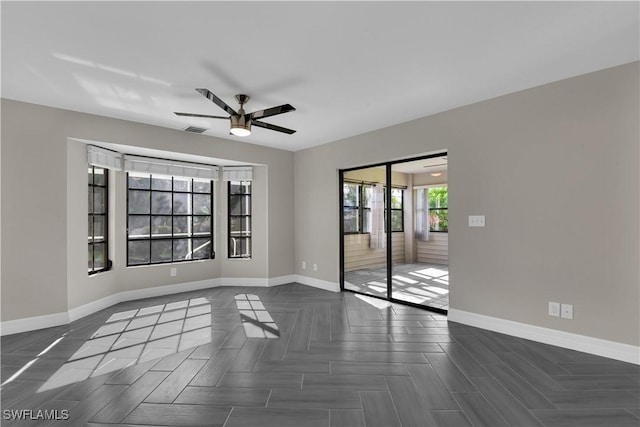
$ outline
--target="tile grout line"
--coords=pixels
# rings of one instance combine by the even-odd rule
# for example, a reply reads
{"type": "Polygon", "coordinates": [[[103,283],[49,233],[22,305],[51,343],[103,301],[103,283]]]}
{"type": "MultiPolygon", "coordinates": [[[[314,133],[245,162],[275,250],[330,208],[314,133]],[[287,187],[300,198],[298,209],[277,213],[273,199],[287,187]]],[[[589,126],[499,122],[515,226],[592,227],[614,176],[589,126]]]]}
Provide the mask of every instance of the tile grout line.
{"type": "Polygon", "coordinates": [[[222,425],[222,427],[225,427],[227,424],[232,414],[234,409],[235,409],[235,406],[232,406],[227,417],[222,425]]]}

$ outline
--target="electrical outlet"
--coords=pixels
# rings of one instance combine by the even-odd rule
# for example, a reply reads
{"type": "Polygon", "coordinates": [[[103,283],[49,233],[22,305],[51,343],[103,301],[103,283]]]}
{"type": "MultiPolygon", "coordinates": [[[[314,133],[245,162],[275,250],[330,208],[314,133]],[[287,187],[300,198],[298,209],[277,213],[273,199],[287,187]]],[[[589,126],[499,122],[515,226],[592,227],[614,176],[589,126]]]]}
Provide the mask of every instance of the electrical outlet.
{"type": "Polygon", "coordinates": [[[301,265],[303,270],[306,270],[306,261],[302,261],[301,265]]]}
{"type": "Polygon", "coordinates": [[[170,272],[170,276],[174,277],[177,276],[177,268],[175,267],[171,267],[170,272]]]}
{"type": "Polygon", "coordinates": [[[549,302],[548,311],[548,315],[550,316],[559,317],[560,315],[560,303],[554,302],[549,302]]]}
{"type": "Polygon", "coordinates": [[[561,304],[561,317],[567,319],[573,319],[573,305],[567,304],[561,304]]]}
{"type": "Polygon", "coordinates": [[[318,267],[317,264],[313,264],[313,271],[318,271],[318,267]]]}

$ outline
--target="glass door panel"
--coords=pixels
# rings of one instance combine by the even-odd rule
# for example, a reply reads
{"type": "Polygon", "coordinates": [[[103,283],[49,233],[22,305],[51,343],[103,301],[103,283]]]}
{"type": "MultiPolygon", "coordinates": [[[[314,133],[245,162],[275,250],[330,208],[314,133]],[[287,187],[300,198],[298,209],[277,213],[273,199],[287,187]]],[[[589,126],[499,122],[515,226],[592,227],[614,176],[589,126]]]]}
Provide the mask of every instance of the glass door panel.
{"type": "Polygon", "coordinates": [[[419,278],[414,275],[414,271],[417,267],[414,248],[413,190],[412,192],[414,172],[420,172],[421,162],[405,162],[391,165],[391,175],[392,179],[391,186],[390,216],[392,237],[391,250],[391,297],[404,302],[422,305],[429,299],[420,288],[419,278]]]}
{"type": "Polygon", "coordinates": [[[448,206],[446,179],[446,158],[438,157],[392,164],[391,202],[392,242],[391,289],[391,297],[396,300],[442,310],[448,309],[448,269],[445,258],[447,252],[448,206]]]}
{"type": "Polygon", "coordinates": [[[343,260],[344,288],[350,290],[388,299],[387,264],[387,238],[385,229],[386,193],[386,165],[346,171],[342,172],[342,207],[343,229],[343,260]]]}

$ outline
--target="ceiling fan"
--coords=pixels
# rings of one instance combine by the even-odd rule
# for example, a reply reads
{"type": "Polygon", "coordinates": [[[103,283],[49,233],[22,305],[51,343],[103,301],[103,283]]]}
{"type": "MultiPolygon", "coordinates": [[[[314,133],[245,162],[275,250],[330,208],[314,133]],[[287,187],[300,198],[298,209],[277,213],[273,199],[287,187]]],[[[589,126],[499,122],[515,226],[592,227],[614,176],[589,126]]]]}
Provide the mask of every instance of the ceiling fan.
{"type": "Polygon", "coordinates": [[[251,134],[251,127],[252,125],[288,134],[292,134],[297,131],[290,129],[256,120],[273,116],[296,110],[292,105],[286,104],[261,110],[246,114],[243,107],[249,100],[249,96],[242,94],[234,95],[240,106],[239,111],[235,111],[223,101],[207,89],[199,88],[195,90],[217,105],[230,115],[229,117],[198,114],[189,113],[175,112],[177,116],[208,118],[225,119],[230,119],[231,124],[230,133],[237,136],[247,136],[251,134]]]}

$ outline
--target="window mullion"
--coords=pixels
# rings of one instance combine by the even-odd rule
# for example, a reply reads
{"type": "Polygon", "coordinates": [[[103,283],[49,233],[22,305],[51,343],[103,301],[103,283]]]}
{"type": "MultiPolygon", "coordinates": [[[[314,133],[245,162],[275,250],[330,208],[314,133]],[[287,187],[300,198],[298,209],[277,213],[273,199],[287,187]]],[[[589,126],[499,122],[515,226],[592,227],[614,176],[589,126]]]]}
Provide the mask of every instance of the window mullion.
{"type": "Polygon", "coordinates": [[[171,220],[171,238],[170,236],[171,244],[171,262],[173,262],[175,258],[174,255],[174,244],[173,244],[175,236],[174,233],[174,229],[173,225],[174,221],[174,215],[175,209],[174,205],[175,183],[175,178],[171,176],[171,210],[170,214],[171,220]]]}
{"type": "Polygon", "coordinates": [[[363,195],[364,191],[364,185],[360,184],[361,185],[358,185],[359,190],[358,193],[358,215],[359,219],[358,230],[359,233],[364,233],[364,202],[363,204],[364,199],[363,195]]]}

